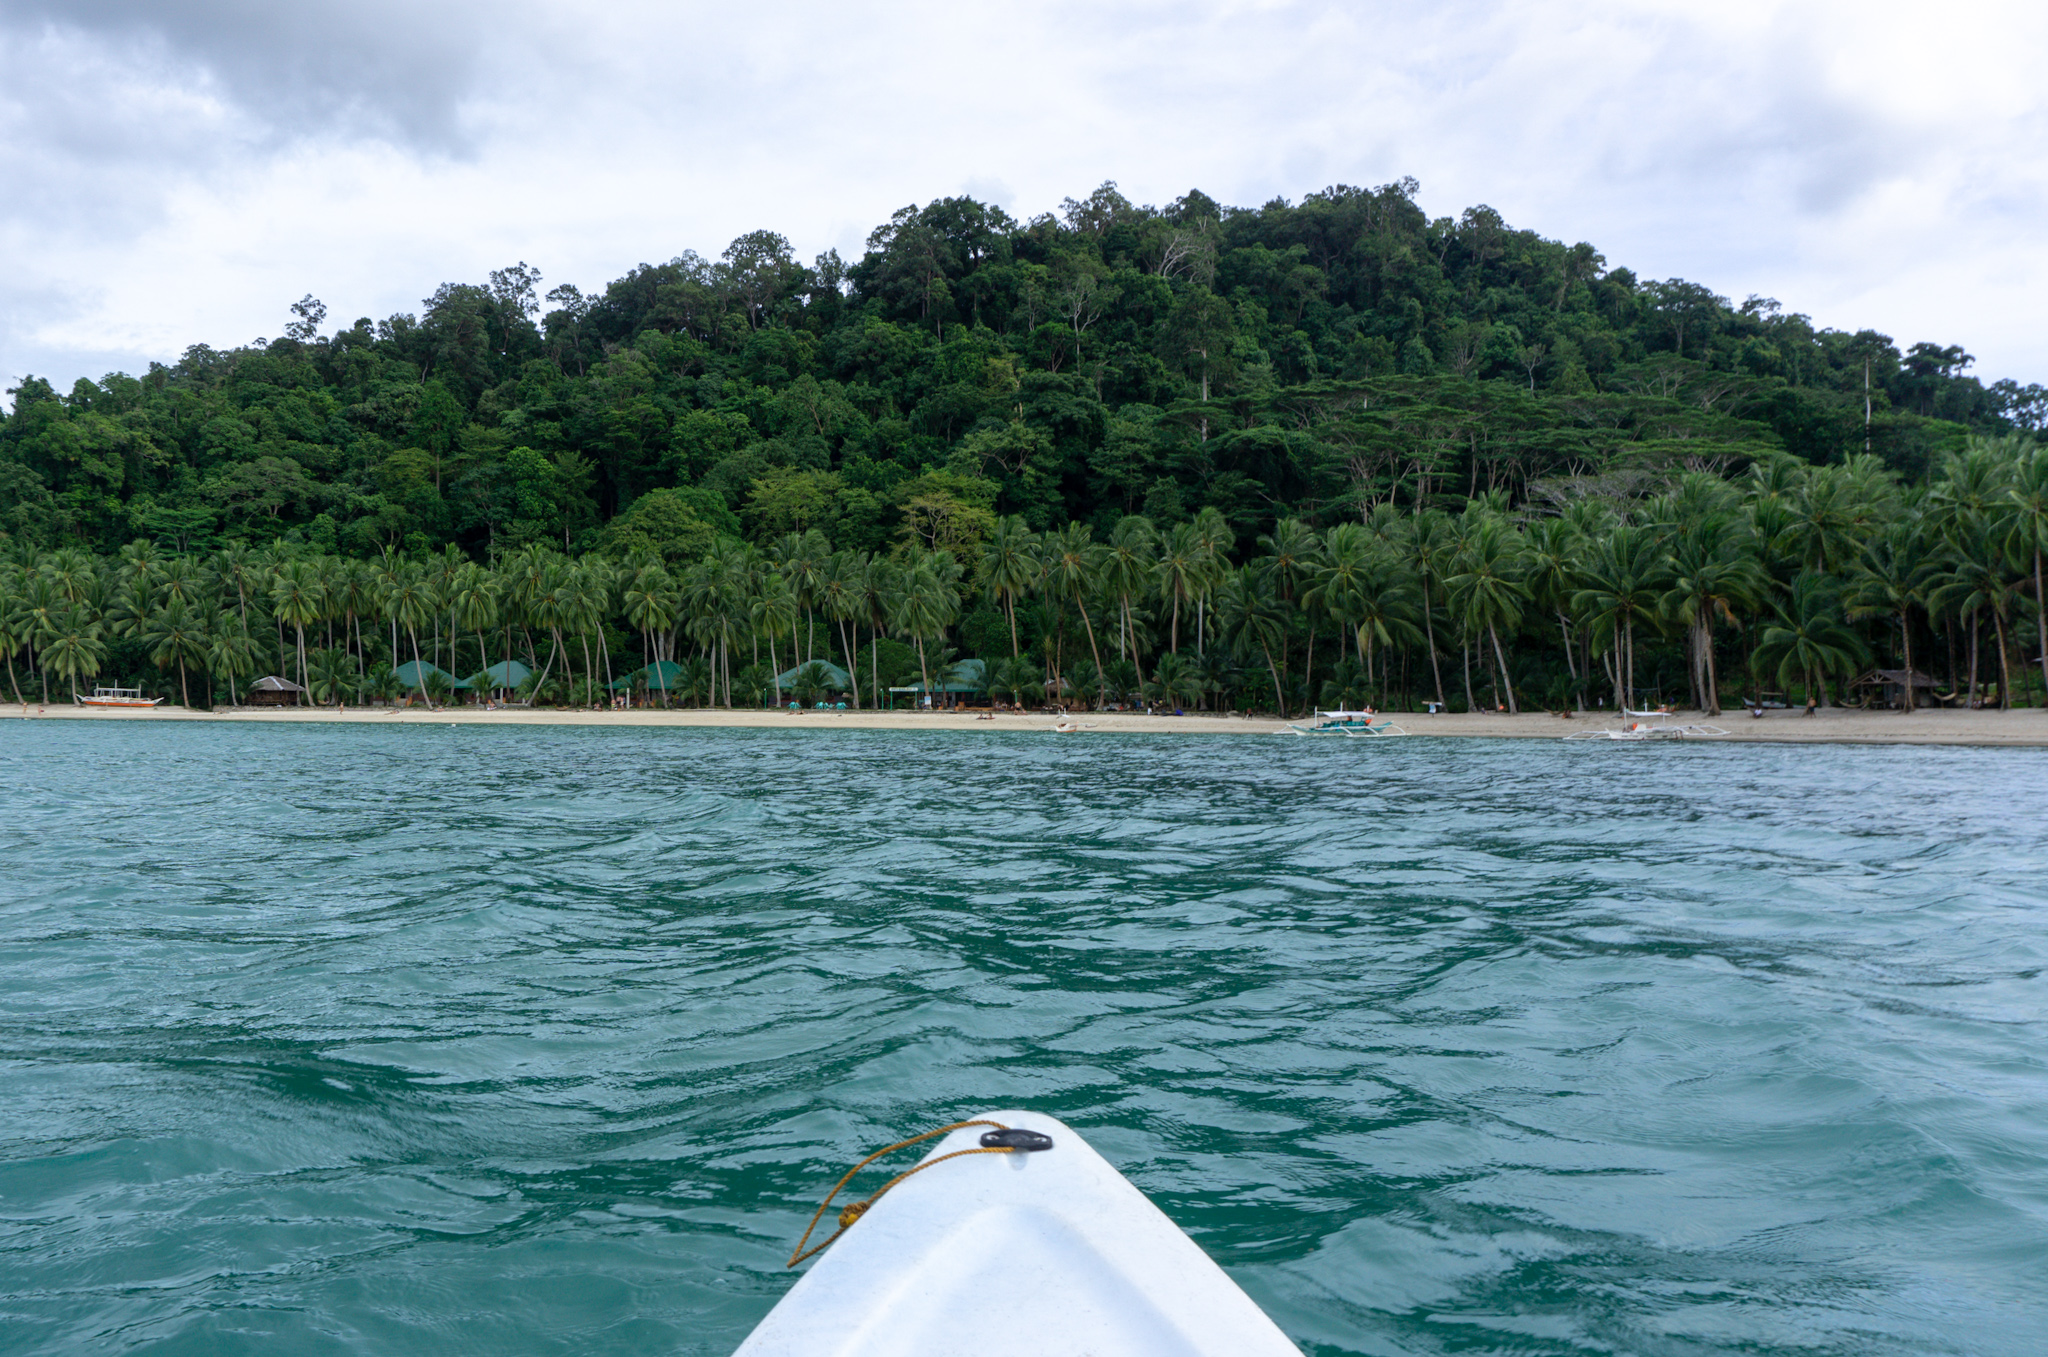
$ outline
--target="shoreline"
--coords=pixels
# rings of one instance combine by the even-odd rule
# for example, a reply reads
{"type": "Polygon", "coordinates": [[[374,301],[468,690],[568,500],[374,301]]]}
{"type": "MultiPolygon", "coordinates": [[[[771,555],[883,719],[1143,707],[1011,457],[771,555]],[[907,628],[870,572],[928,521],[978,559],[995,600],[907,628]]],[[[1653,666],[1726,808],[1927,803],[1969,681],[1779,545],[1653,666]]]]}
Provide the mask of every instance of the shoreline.
{"type": "MultiPolygon", "coordinates": [[[[1278,734],[1288,727],[1279,719],[1213,715],[1149,716],[1134,713],[998,714],[992,721],[970,713],[861,711],[815,712],[634,709],[615,711],[449,708],[438,711],[398,708],[226,708],[209,713],[170,706],[139,710],[81,708],[52,701],[38,714],[32,702],[26,720],[222,722],[246,725],[314,724],[589,726],[716,729],[721,728],[1009,731],[1051,732],[1061,721],[1078,726],[1077,734],[1278,734]]],[[[1729,734],[1691,743],[1889,744],[1994,747],[2048,747],[2048,709],[2020,709],[2011,712],[1925,709],[1911,714],[1829,708],[1809,716],[1799,709],[1769,711],[1761,720],[1738,708],[1711,719],[1689,711],[1671,716],[1673,723],[1710,724],[1729,734]]],[[[1594,711],[1563,720],[1545,711],[1521,715],[1387,713],[1387,719],[1416,737],[1554,739],[1584,731],[1620,729],[1622,723],[1610,713],[1594,711]]],[[[23,712],[12,703],[0,706],[0,721],[22,721],[23,712]]]]}

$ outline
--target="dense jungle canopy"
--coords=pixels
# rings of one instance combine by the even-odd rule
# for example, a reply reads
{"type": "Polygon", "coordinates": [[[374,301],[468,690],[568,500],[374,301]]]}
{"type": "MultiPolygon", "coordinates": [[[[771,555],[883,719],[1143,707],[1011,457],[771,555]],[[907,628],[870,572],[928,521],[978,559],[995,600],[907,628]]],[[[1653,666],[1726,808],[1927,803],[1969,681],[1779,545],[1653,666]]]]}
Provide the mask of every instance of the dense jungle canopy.
{"type": "Polygon", "coordinates": [[[1713,707],[1723,681],[1840,698],[1859,667],[1943,659],[1946,686],[2014,701],[2042,644],[2043,388],[1979,381],[1963,348],[1818,328],[1773,301],[1613,269],[1596,249],[1513,229],[1488,207],[1430,220],[1407,181],[1237,210],[1193,192],[1164,208],[1134,206],[1110,184],[1029,222],[963,197],[900,210],[850,265],[830,251],[806,267],[772,231],[637,269],[590,295],[520,264],[437,290],[420,311],[333,327],[309,294],[281,336],[71,387],[24,379],[0,428],[0,642],[46,682],[107,674],[161,684],[287,668],[330,697],[427,675],[521,658],[541,700],[585,701],[649,660],[675,661],[696,700],[758,700],[784,658],[851,660],[869,688],[985,657],[987,681],[1018,696],[1301,707],[1319,701],[1448,697],[1454,706],[1621,699],[1645,690],[1713,707]]]}

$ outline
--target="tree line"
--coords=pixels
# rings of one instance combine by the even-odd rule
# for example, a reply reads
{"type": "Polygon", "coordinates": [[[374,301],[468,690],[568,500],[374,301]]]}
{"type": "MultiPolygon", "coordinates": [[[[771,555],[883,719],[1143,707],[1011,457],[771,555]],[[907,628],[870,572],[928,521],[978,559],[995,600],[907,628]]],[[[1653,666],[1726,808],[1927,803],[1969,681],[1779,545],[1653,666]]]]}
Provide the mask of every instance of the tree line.
{"type": "Polygon", "coordinates": [[[1653,691],[1715,704],[1721,675],[1824,695],[1869,657],[1935,663],[1956,690],[2012,701],[2039,646],[2041,588],[2025,522],[2048,391],[1976,378],[1963,348],[1820,328],[1775,302],[1610,268],[1597,250],[1514,229],[1485,207],[1432,220],[1406,181],[1239,210],[1193,192],[1161,208],[1131,204],[1111,185],[1026,222],[964,197],[905,208],[871,234],[861,260],[799,262],[774,232],[743,235],[714,260],[688,252],[586,293],[522,263],[437,290],[420,311],[338,325],[307,295],[280,336],[58,390],[31,376],[0,423],[0,528],[11,657],[64,684],[96,674],[205,687],[285,669],[321,693],[355,691],[413,660],[418,687],[519,657],[542,701],[585,701],[656,659],[692,676],[685,700],[754,701],[785,655],[864,663],[862,701],[899,679],[936,683],[965,655],[1012,694],[1298,708],[1330,695],[1515,708],[1653,691]],[[1885,621],[1867,610],[1873,549],[1911,562],[1910,602],[1885,621]],[[1664,601],[1681,578],[1703,589],[1679,626],[1664,601]]]}
{"type": "Polygon", "coordinates": [[[141,538],[107,558],[63,548],[0,569],[0,644],[17,701],[23,661],[32,691],[151,668],[190,706],[195,678],[207,702],[266,666],[289,671],[317,703],[395,698],[446,699],[450,675],[550,704],[598,705],[623,687],[664,702],[747,706],[845,688],[857,708],[910,681],[927,690],[969,674],[986,695],[1012,702],[1257,710],[1437,702],[1452,710],[1685,702],[1712,714],[1732,691],[1758,699],[1768,689],[1826,706],[1873,660],[1936,674],[1958,700],[2012,706],[2048,657],[2042,558],[2048,550],[2048,449],[2012,436],[1974,439],[1918,487],[1865,455],[1822,468],[1778,456],[1733,479],[1691,470],[1621,511],[1594,497],[1536,514],[1497,489],[1452,512],[1385,505],[1322,530],[1288,517],[1239,554],[1229,522],[1212,507],[1173,525],[1126,514],[1102,540],[1085,521],[1038,532],[1019,514],[996,517],[970,551],[909,536],[892,552],[837,548],[819,528],[787,532],[763,545],[722,536],[696,561],[672,565],[651,549],[576,557],[532,544],[480,564],[453,546],[422,560],[392,549],[369,560],[235,544],[206,555],[167,553],[141,538]]]}

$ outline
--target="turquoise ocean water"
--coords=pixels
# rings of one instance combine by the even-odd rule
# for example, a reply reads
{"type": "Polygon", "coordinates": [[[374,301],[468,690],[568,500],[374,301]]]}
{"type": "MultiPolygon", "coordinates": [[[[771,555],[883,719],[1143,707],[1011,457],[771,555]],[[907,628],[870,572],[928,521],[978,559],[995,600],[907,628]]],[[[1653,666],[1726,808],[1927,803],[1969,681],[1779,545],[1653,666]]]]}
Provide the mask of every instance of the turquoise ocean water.
{"type": "Polygon", "coordinates": [[[982,1109],[1024,1105],[1068,1119],[1204,1245],[1309,1353],[2038,1354],[2048,1334],[2048,752],[1952,749],[1568,746],[1561,743],[837,732],[3,724],[0,742],[0,1348],[10,1353],[726,1354],[792,1282],[780,1264],[816,1197],[865,1149],[982,1109]]]}

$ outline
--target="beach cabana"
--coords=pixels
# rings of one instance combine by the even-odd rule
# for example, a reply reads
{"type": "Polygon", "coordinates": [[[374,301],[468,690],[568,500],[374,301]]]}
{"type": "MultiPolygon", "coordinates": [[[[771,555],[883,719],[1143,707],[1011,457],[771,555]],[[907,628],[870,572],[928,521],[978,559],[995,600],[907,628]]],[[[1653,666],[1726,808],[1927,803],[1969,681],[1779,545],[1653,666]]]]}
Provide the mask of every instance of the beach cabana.
{"type": "Polygon", "coordinates": [[[835,692],[845,692],[851,690],[851,682],[847,671],[836,663],[820,660],[794,666],[776,677],[773,682],[786,692],[795,686],[798,674],[811,663],[819,665],[825,672],[827,690],[835,692]]]}
{"type": "MultiPolygon", "coordinates": [[[[970,696],[987,691],[986,664],[978,658],[959,661],[947,667],[940,681],[931,685],[930,692],[943,698],[970,696]]],[[[913,705],[921,705],[921,699],[927,690],[923,682],[914,683],[889,688],[892,699],[896,695],[907,695],[913,705]]]]}
{"type": "Polygon", "coordinates": [[[1910,690],[1913,706],[1931,705],[1931,694],[1937,683],[1934,679],[1916,670],[1911,672],[1895,669],[1875,669],[1855,680],[1851,687],[1858,689],[1876,689],[1883,706],[1897,708],[1906,704],[1905,694],[1910,690]]]}
{"type": "Polygon", "coordinates": [[[486,678],[486,685],[490,690],[506,689],[515,691],[531,677],[533,672],[525,663],[515,660],[508,660],[489,665],[483,672],[486,678]]]}
{"type": "Polygon", "coordinates": [[[246,696],[246,705],[259,706],[294,706],[305,689],[296,683],[280,676],[271,675],[257,680],[250,687],[246,696]]]}
{"type": "Polygon", "coordinates": [[[426,683],[431,683],[437,675],[446,681],[451,689],[465,690],[473,686],[466,680],[461,680],[430,663],[414,660],[398,666],[393,670],[394,678],[407,689],[414,689],[426,683]]]}
{"type": "MultiPolygon", "coordinates": [[[[972,694],[984,691],[987,687],[985,662],[979,659],[965,659],[948,666],[939,681],[931,686],[931,692],[945,694],[972,694]]],[[[906,685],[904,690],[918,694],[925,692],[925,685],[921,682],[906,685]]]]}
{"type": "Polygon", "coordinates": [[[649,693],[659,693],[665,690],[671,693],[679,691],[683,682],[683,665],[672,661],[656,661],[617,678],[609,686],[613,692],[633,692],[643,683],[649,693]]]}

